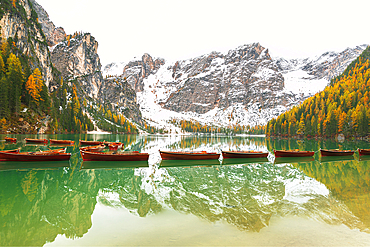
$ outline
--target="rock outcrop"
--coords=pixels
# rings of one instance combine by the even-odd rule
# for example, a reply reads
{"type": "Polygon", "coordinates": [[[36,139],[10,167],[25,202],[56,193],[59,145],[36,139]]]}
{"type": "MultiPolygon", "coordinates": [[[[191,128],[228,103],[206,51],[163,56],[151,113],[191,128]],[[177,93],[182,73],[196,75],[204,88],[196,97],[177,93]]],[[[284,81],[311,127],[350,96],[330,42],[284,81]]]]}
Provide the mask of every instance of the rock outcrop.
{"type": "Polygon", "coordinates": [[[124,68],[123,71],[122,76],[127,78],[128,83],[132,86],[136,92],[141,92],[143,89],[143,80],[149,76],[150,75],[156,73],[160,66],[164,64],[164,59],[160,59],[160,58],[153,60],[153,58],[148,54],[144,54],[141,60],[129,62],[124,68]]]}
{"type": "Polygon", "coordinates": [[[83,34],[77,34],[73,36],[73,38],[64,41],[56,45],[51,52],[51,58],[54,65],[62,74],[64,81],[68,81],[70,82],[74,80],[78,81],[81,89],[85,95],[94,98],[98,98],[98,92],[103,80],[101,72],[101,65],[99,56],[97,52],[98,47],[98,43],[92,35],[88,33],[83,34]]]}
{"type": "Polygon", "coordinates": [[[42,6],[38,4],[35,0],[30,0],[32,4],[34,9],[38,16],[38,21],[41,25],[43,31],[45,35],[47,44],[50,46],[53,46],[65,40],[66,36],[66,34],[63,28],[61,27],[55,27],[54,23],[49,19],[49,15],[48,14],[42,7],[42,6]]]}
{"type": "Polygon", "coordinates": [[[117,77],[109,77],[104,79],[99,89],[98,96],[99,94],[99,100],[107,104],[112,104],[113,108],[120,112],[122,112],[127,118],[132,119],[136,122],[142,124],[142,118],[139,105],[137,104],[136,97],[136,93],[128,83],[126,79],[121,76],[117,77]]]}
{"type": "Polygon", "coordinates": [[[38,23],[35,9],[33,5],[34,1],[29,2],[28,0],[19,0],[15,8],[12,7],[1,16],[0,17],[0,38],[5,40],[11,37],[15,42],[16,47],[20,50],[21,53],[32,59],[31,69],[38,68],[42,71],[43,78],[46,85],[51,89],[56,82],[53,72],[46,38],[40,24],[38,23]]]}

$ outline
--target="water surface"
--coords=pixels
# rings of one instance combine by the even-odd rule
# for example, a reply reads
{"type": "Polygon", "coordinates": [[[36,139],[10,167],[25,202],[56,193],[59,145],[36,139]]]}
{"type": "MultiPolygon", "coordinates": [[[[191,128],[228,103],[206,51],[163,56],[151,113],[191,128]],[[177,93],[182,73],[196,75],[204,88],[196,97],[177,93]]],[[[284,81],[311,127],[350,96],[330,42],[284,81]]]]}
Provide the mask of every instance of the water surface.
{"type": "MultiPolygon", "coordinates": [[[[369,143],[362,141],[349,141],[342,143],[318,140],[277,140],[260,137],[169,136],[91,135],[53,135],[47,136],[17,135],[18,140],[28,137],[35,138],[72,139],[77,143],[66,151],[73,153],[70,162],[0,162],[0,246],[105,246],[109,245],[132,246],[324,246],[368,246],[370,242],[370,215],[368,207],[370,200],[370,164],[368,159],[360,160],[357,154],[349,159],[324,159],[316,152],[313,159],[274,159],[273,149],[296,149],[317,151],[322,148],[337,148],[346,149],[369,148],[369,143]],[[149,162],[83,162],[78,151],[78,139],[92,140],[123,141],[126,149],[150,153],[149,162]],[[209,151],[232,150],[258,150],[271,152],[267,160],[238,160],[202,162],[164,162],[160,160],[159,150],[205,150],[209,151]]],[[[57,147],[30,145],[20,141],[16,144],[6,144],[0,141],[0,150],[20,147],[27,151],[44,150],[57,147]]]]}

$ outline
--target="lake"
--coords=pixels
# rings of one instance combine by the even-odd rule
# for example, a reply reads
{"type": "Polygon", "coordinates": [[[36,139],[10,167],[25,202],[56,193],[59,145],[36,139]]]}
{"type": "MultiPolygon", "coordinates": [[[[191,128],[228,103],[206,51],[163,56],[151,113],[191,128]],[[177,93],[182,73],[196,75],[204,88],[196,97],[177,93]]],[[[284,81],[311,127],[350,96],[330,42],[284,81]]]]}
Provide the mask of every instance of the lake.
{"type": "MultiPolygon", "coordinates": [[[[23,138],[69,139],[76,141],[75,146],[66,148],[72,155],[69,162],[0,162],[0,246],[214,246],[370,246],[370,159],[359,158],[357,153],[351,158],[325,159],[316,151],[314,159],[275,159],[272,149],[294,149],[318,151],[322,148],[332,149],[336,148],[345,149],[370,148],[369,141],[347,141],[340,143],[329,140],[268,139],[260,136],[235,136],[231,137],[209,136],[183,136],[82,134],[78,135],[9,135],[18,138],[17,144],[0,143],[0,150],[19,148],[23,151],[46,150],[50,147],[24,144],[23,138]],[[122,141],[125,145],[125,149],[151,153],[148,162],[83,162],[79,152],[78,139],[89,140],[122,141]],[[258,150],[271,152],[266,160],[193,161],[189,162],[161,161],[159,150],[205,150],[209,151],[232,150],[258,150]]],[[[5,135],[0,135],[0,140],[4,140],[5,135]]]]}

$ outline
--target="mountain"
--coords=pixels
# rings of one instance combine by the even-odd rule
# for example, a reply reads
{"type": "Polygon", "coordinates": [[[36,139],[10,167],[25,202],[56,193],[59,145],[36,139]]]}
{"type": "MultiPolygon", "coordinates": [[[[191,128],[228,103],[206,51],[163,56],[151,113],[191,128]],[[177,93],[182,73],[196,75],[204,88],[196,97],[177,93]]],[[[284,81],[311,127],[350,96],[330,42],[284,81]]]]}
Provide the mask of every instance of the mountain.
{"type": "Polygon", "coordinates": [[[334,52],[328,52],[314,58],[296,59],[273,58],[269,55],[269,51],[259,43],[255,43],[238,47],[225,53],[215,52],[187,60],[172,62],[167,62],[163,59],[152,59],[149,54],[145,54],[140,60],[117,64],[112,63],[104,67],[103,74],[123,76],[136,91],[140,108],[144,118],[159,127],[169,128],[168,121],[172,119],[192,119],[207,125],[212,124],[220,126],[241,125],[262,125],[309,97],[322,90],[327,86],[331,78],[341,73],[365,49],[366,45],[350,48],[338,53],[334,52]]]}
{"type": "Polygon", "coordinates": [[[311,137],[314,136],[332,137],[340,135],[342,140],[345,137],[364,137],[368,135],[370,114],[370,103],[369,99],[370,95],[370,47],[368,46],[360,55],[360,56],[350,63],[342,73],[332,79],[330,84],[322,91],[307,99],[300,105],[269,121],[267,125],[267,135],[276,136],[293,136],[298,135],[311,137]]]}

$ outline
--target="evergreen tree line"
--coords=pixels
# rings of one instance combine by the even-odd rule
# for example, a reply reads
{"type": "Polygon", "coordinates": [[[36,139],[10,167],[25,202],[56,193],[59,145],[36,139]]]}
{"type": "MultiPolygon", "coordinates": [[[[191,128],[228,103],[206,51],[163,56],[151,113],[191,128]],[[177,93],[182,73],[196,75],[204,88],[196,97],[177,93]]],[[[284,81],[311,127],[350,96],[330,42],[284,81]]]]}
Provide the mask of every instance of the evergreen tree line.
{"type": "Polygon", "coordinates": [[[1,43],[0,56],[0,118],[9,119],[12,117],[18,117],[23,107],[28,107],[33,109],[39,113],[47,113],[50,109],[50,101],[47,88],[43,81],[40,70],[36,67],[32,72],[29,65],[30,63],[28,57],[23,55],[17,55],[19,52],[12,38],[10,38],[6,41],[1,43]]]}
{"type": "MultiPolygon", "coordinates": [[[[125,118],[123,114],[117,112],[117,110],[113,108],[111,104],[103,104],[99,102],[94,103],[96,104],[91,104],[87,109],[90,115],[93,116],[96,121],[96,124],[100,129],[114,133],[118,133],[137,134],[138,130],[136,126],[125,118]]],[[[88,103],[84,102],[84,106],[88,103]]]]}
{"type": "Polygon", "coordinates": [[[93,125],[90,119],[83,113],[77,93],[76,86],[70,87],[61,81],[60,87],[50,95],[48,89],[43,80],[42,74],[39,68],[31,69],[30,64],[32,63],[32,59],[20,53],[11,37],[8,40],[1,43],[0,50],[0,118],[3,132],[7,130],[6,126],[12,124],[14,127],[20,115],[24,116],[23,112],[27,112],[31,111],[40,118],[47,115],[51,116],[50,133],[83,132],[93,129],[93,125]],[[68,99],[67,95],[71,95],[68,99]]]}
{"type": "Polygon", "coordinates": [[[368,135],[369,130],[370,108],[370,49],[368,46],[359,57],[351,63],[341,75],[333,79],[330,84],[321,92],[309,98],[299,105],[284,113],[268,122],[265,133],[269,136],[295,136],[297,135],[309,137],[333,137],[338,134],[342,134],[348,137],[363,137],[368,135]]]}

